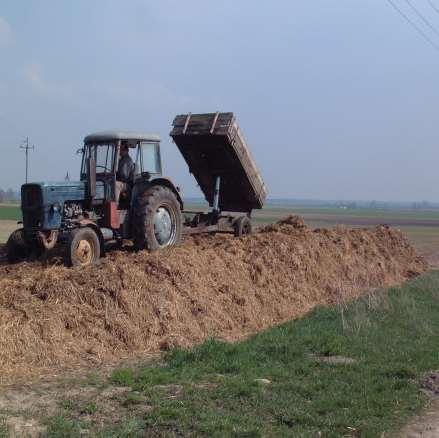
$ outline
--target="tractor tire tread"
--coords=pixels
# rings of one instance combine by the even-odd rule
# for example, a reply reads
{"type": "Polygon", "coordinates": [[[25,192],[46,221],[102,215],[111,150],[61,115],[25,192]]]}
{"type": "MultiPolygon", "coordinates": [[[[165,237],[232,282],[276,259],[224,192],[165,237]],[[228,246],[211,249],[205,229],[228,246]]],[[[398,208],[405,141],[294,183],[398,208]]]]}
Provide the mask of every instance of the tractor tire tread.
{"type": "Polygon", "coordinates": [[[16,263],[25,259],[30,256],[30,247],[26,239],[23,229],[17,229],[10,235],[6,243],[7,259],[9,263],[16,263]]]}
{"type": "MultiPolygon", "coordinates": [[[[154,216],[156,206],[160,201],[160,199],[167,198],[173,203],[176,209],[180,212],[178,200],[174,193],[169,188],[159,185],[153,185],[144,191],[137,199],[134,207],[133,218],[133,235],[134,245],[136,250],[141,250],[145,249],[151,251],[158,249],[157,244],[153,238],[148,239],[148,230],[153,228],[153,224],[151,222],[154,216]]],[[[181,238],[181,215],[179,212],[176,217],[180,224],[177,224],[178,228],[176,240],[172,245],[179,245],[181,238]]]]}

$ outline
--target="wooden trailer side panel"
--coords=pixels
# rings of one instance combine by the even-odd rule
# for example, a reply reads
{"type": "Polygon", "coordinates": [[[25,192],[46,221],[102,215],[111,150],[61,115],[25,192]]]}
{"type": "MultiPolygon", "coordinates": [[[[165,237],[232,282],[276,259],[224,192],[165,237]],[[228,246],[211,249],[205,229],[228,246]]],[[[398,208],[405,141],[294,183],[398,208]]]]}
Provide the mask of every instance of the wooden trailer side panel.
{"type": "Polygon", "coordinates": [[[174,119],[171,135],[187,163],[190,171],[196,179],[208,203],[212,206],[215,178],[219,175],[221,179],[220,198],[219,207],[223,211],[249,212],[253,209],[262,207],[267,195],[265,185],[253,159],[244,138],[234,117],[233,113],[211,113],[207,114],[181,115],[174,119]]]}

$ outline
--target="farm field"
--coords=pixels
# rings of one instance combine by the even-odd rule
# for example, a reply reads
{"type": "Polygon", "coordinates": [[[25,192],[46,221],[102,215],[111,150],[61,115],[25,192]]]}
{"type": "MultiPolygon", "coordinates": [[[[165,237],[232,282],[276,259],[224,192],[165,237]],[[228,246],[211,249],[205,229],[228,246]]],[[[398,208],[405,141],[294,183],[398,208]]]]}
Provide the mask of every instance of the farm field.
{"type": "MultiPolygon", "coordinates": [[[[253,215],[253,222],[256,227],[272,223],[292,214],[301,216],[311,228],[325,228],[343,225],[350,227],[369,227],[384,224],[397,228],[407,235],[413,246],[435,267],[439,267],[439,211],[378,209],[369,209],[365,208],[351,209],[291,206],[287,205],[283,206],[267,206],[262,211],[255,211],[253,215]]],[[[188,209],[196,210],[203,206],[195,203],[187,206],[188,209]]]]}
{"type": "MultiPolygon", "coordinates": [[[[269,206],[260,211],[254,211],[253,222],[256,227],[275,222],[291,214],[302,216],[306,223],[312,228],[326,228],[338,225],[344,225],[350,227],[366,227],[387,224],[399,229],[408,236],[411,242],[424,257],[435,267],[439,266],[439,211],[431,211],[368,209],[364,208],[358,209],[325,208],[293,206],[269,206]]],[[[11,232],[17,228],[16,222],[22,218],[19,205],[0,204],[0,243],[5,243],[11,232]]],[[[186,205],[187,210],[199,210],[206,207],[202,204],[191,203],[186,205]]]]}
{"type": "Polygon", "coordinates": [[[17,221],[11,220],[0,220],[0,244],[6,242],[10,234],[18,227],[17,225],[17,221]]]}
{"type": "Polygon", "coordinates": [[[0,203],[0,221],[3,220],[16,221],[21,219],[21,213],[20,206],[17,204],[4,204],[0,203]]]}
{"type": "Polygon", "coordinates": [[[0,244],[6,242],[9,236],[17,227],[17,221],[21,219],[21,213],[19,205],[15,204],[0,204],[0,244]]]}
{"type": "Polygon", "coordinates": [[[284,207],[286,208],[268,208],[256,213],[254,219],[256,224],[264,224],[274,222],[288,214],[299,214],[311,228],[325,228],[343,225],[350,227],[367,227],[386,224],[401,230],[409,239],[421,255],[425,257],[430,264],[435,267],[439,267],[439,211],[420,211],[398,210],[366,209],[311,208],[297,207],[299,208],[284,207]]]}

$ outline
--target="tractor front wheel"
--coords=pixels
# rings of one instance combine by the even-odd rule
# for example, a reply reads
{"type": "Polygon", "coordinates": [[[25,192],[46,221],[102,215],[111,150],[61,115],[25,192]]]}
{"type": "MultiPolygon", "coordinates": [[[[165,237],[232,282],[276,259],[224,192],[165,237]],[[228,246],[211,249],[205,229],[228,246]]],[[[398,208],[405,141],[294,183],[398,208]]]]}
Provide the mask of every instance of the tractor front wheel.
{"type": "Polygon", "coordinates": [[[7,258],[9,263],[16,263],[20,261],[24,260],[30,256],[31,250],[30,246],[28,243],[23,229],[18,229],[13,232],[10,236],[6,244],[7,254],[7,258]]]}
{"type": "Polygon", "coordinates": [[[95,231],[89,227],[85,227],[83,228],[77,228],[70,233],[67,243],[65,255],[65,261],[68,266],[87,266],[95,263],[99,260],[100,254],[100,244],[99,239],[95,231]]]}

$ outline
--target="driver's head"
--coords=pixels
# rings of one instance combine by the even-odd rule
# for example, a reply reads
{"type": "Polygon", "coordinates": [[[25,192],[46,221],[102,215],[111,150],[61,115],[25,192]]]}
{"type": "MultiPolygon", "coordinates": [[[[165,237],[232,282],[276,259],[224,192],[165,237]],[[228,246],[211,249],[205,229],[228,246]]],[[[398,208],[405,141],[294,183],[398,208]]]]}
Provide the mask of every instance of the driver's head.
{"type": "Polygon", "coordinates": [[[120,156],[124,156],[128,155],[129,151],[129,148],[127,143],[126,142],[122,142],[120,149],[120,156]]]}

